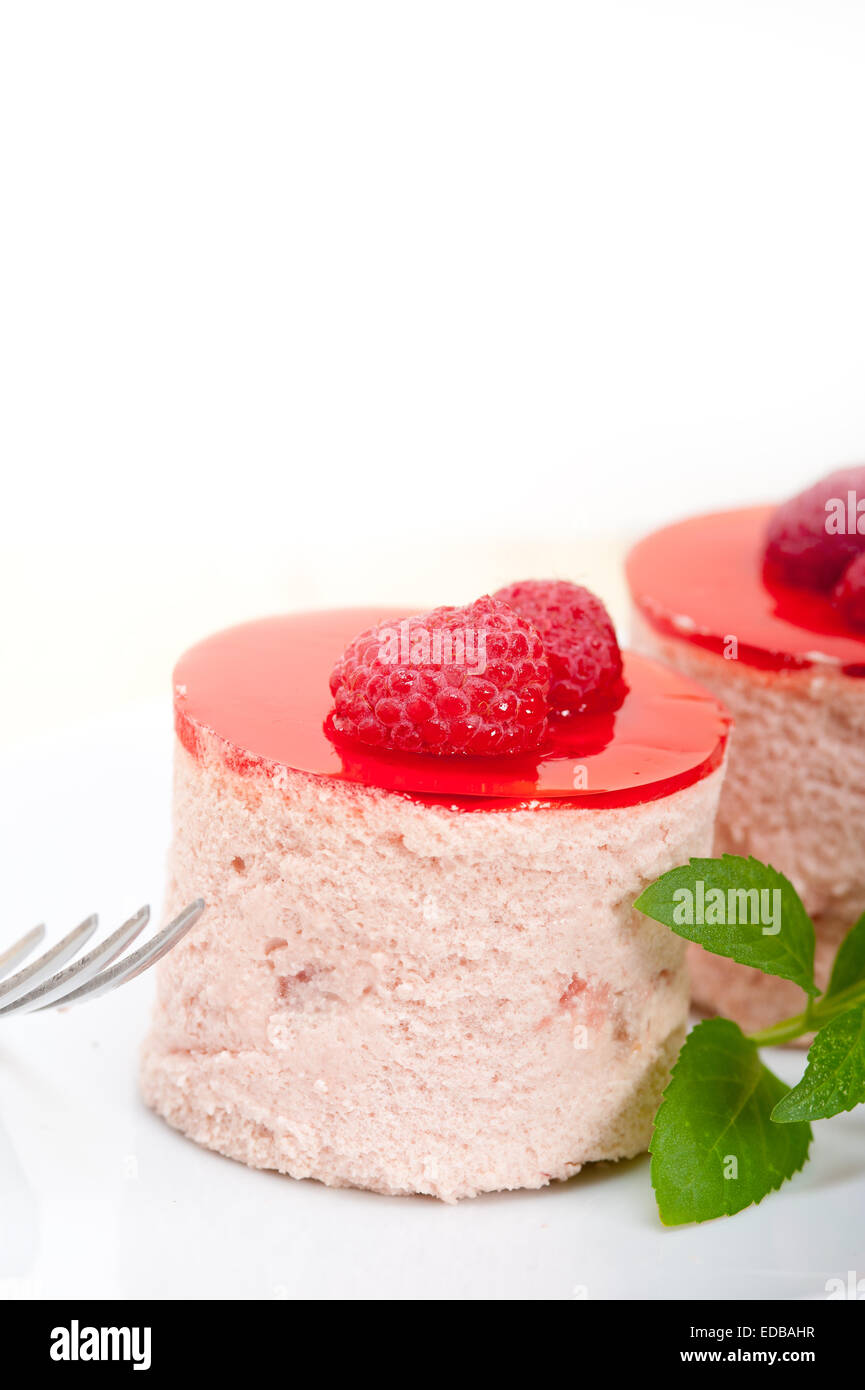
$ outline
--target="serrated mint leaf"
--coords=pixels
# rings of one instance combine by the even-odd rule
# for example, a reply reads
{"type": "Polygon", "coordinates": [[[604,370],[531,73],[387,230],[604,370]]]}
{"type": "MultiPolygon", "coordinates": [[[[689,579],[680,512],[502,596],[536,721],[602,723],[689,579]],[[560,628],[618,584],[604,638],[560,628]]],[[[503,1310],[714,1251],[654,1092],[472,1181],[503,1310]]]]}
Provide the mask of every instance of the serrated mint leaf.
{"type": "Polygon", "coordinates": [[[812,1132],[808,1124],[773,1125],[770,1116],[788,1088],[762,1064],[756,1046],[728,1019],[712,1019],[698,1024],[686,1039],[657,1114],[651,1146],[651,1174],[661,1218],[666,1226],[701,1221],[735,1213],[760,1200],[800,1169],[807,1159],[812,1132]]]}
{"type": "Polygon", "coordinates": [[[715,859],[691,859],[689,864],[666,872],[643,892],[634,904],[640,911],[670,927],[673,931],[709,951],[794,982],[813,997],[818,994],[813,975],[815,936],[813,925],[793,885],[780,872],[754,859],[726,855],[715,859]]]}
{"type": "Polygon", "coordinates": [[[860,983],[865,983],[865,914],[851,929],[841,944],[834,963],[829,985],[826,992],[826,998],[836,995],[847,989],[860,983]]]}
{"type": "Polygon", "coordinates": [[[865,1102],[865,1004],[861,1004],[839,1015],[818,1032],[809,1050],[807,1067],[802,1079],[773,1109],[772,1120],[784,1124],[830,1117],[865,1102]]]}

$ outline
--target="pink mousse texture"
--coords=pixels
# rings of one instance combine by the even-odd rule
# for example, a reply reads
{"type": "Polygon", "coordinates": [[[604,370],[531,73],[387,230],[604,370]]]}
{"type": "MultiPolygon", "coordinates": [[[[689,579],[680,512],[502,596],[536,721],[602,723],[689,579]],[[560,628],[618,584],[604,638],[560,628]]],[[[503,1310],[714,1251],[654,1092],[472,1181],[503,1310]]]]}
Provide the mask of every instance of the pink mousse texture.
{"type": "Polygon", "coordinates": [[[388,1194],[427,1193],[450,1202],[491,1190],[538,1187],[574,1175],[585,1162],[631,1156],[647,1149],[654,1114],[685,1031],[689,993],[682,941],[631,907],[638,893],[660,873],[709,848],[724,768],[664,799],[615,810],[565,806],[463,813],[398,794],[289,771],[241,776],[227,768],[205,736],[197,758],[177,744],[169,913],[199,893],[209,905],[199,925],[160,965],[157,1006],[142,1065],[145,1100],[174,1126],[200,1143],[255,1167],[388,1194]]]}
{"type": "MultiPolygon", "coordinates": [[[[825,987],[835,953],[845,934],[865,909],[865,680],[822,666],[785,671],[759,669],[658,632],[635,611],[632,626],[633,645],[707,687],[726,704],[734,719],[728,767],[717,817],[714,852],[756,857],[789,876],[815,923],[817,938],[815,969],[818,986],[825,987]]],[[[733,1018],[746,1030],[754,1031],[805,1008],[805,995],[795,985],[693,947],[689,948],[694,1003],[701,1009],[733,1018]]]]}

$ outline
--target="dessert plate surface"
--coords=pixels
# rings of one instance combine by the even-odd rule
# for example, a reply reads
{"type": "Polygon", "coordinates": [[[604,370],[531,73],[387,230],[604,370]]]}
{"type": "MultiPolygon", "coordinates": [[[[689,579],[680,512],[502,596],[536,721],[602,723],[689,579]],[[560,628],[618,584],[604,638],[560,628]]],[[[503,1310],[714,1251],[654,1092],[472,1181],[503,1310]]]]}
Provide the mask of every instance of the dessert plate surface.
{"type": "MultiPolygon", "coordinates": [[[[380,1298],[438,1299],[825,1298],[827,1280],[865,1274],[865,1233],[855,1216],[865,1210],[865,1109],[816,1126],[813,1159],[790,1186],[732,1220],[667,1231],[657,1221],[646,1159],[595,1167],[545,1190],[486,1196],[450,1208],[428,1198],[386,1198],[253,1171],[206,1151],[175,1133],[142,1106],[136,1090],[137,1057],[155,986],[147,975],[86,1008],[7,1021],[0,1045],[0,1298],[380,1298]]],[[[19,933],[38,919],[59,930],[86,915],[96,896],[107,920],[123,920],[145,899],[160,902],[168,840],[172,734],[169,702],[37,740],[0,758],[0,823],[5,855],[1,920],[19,933]]],[[[774,1052],[766,1060],[791,1083],[805,1066],[801,1054],[774,1052]]]]}

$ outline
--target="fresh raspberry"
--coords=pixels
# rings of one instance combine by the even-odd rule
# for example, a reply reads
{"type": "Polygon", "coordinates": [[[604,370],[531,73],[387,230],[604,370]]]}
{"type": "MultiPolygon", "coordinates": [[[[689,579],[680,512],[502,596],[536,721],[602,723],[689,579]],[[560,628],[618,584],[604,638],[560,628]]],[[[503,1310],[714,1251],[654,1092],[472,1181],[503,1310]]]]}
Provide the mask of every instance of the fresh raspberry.
{"type": "Polygon", "coordinates": [[[332,720],[335,732],[384,749],[422,753],[487,755],[536,751],[546,730],[549,670],[540,637],[532,624],[499,600],[486,596],[465,607],[444,607],[398,622],[382,623],[354,638],[335,666],[329,683],[336,707],[332,720]]]}
{"type": "Polygon", "coordinates": [[[865,506],[860,514],[855,514],[857,500],[865,501],[865,465],[836,471],[780,506],[770,520],[765,557],[768,574],[789,584],[822,592],[830,591],[855,557],[865,549],[865,506]],[[854,517],[848,517],[848,496],[854,493],[854,517]],[[841,505],[826,507],[833,502],[841,505]]]}
{"type": "Polygon", "coordinates": [[[833,597],[835,604],[846,621],[852,626],[865,629],[865,552],[861,552],[851,563],[845,571],[834,591],[833,597]]]}
{"type": "Polygon", "coordinates": [[[543,642],[550,668],[551,683],[549,704],[559,714],[593,713],[616,707],[622,699],[622,658],[612,621],[603,603],[588,589],[566,581],[528,580],[500,588],[495,595],[533,623],[543,642]]]}

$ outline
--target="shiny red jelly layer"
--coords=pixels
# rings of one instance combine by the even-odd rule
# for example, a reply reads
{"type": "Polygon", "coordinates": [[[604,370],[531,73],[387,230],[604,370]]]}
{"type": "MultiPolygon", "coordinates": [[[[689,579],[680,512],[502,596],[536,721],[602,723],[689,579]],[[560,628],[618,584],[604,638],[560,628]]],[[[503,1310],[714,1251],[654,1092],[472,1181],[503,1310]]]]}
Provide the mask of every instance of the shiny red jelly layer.
{"type": "Polygon", "coordinates": [[[408,612],[377,609],[351,609],[288,615],[256,621],[215,634],[186,652],[174,670],[177,736],[194,756],[200,752],[203,733],[215,735],[223,761],[237,773],[274,775],[284,768],[407,794],[427,802],[463,810],[506,809],[540,803],[574,802],[594,806],[617,806],[654,800],[706,777],[722,761],[730,720],[722,705],[699,686],[646,658],[626,653],[625,677],[629,690],[617,711],[555,724],[541,753],[527,757],[448,757],[385,753],[328,736],[331,701],[328,680],[333,664],[351,638],[376,623],[410,616],[408,612]]]}
{"type": "Polygon", "coordinates": [[[635,605],[652,627],[668,635],[718,653],[728,650],[731,637],[736,639],[738,660],[764,669],[787,670],[829,665],[850,676],[865,676],[865,635],[845,623],[827,596],[768,581],[763,572],[764,538],[773,507],[761,507],[699,516],[652,533],[634,547],[627,560],[627,576],[635,605]]]}

